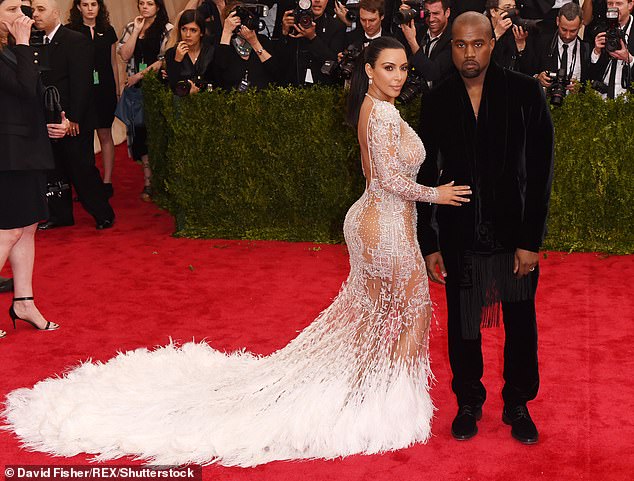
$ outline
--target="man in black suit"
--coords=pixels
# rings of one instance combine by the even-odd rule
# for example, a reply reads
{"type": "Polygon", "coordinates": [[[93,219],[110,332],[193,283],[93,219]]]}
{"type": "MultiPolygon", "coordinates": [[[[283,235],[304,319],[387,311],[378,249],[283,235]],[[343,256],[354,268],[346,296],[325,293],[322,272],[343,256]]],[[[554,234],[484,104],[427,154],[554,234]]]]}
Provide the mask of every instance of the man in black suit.
{"type": "Polygon", "coordinates": [[[452,425],[452,435],[460,441],[476,436],[486,392],[481,380],[483,369],[480,326],[498,325],[501,307],[505,329],[503,409],[503,422],[512,426],[511,435],[524,444],[537,443],[538,433],[525,404],[536,397],[539,385],[536,318],[534,298],[537,286],[539,251],[545,232],[553,169],[553,126],[543,91],[536,79],[499,67],[491,58],[495,43],[489,20],[482,14],[468,11],[455,19],[452,30],[452,59],[458,71],[423,98],[420,132],[427,154],[418,176],[418,183],[433,187],[455,181],[456,185],[470,185],[473,192],[471,202],[458,208],[418,203],[419,221],[418,237],[430,280],[446,285],[449,357],[453,375],[452,384],[459,408],[452,425]]]}
{"type": "Polygon", "coordinates": [[[558,72],[561,68],[565,73],[568,91],[573,89],[579,82],[583,83],[589,78],[590,56],[590,46],[579,38],[578,34],[582,24],[582,14],[581,7],[575,3],[571,2],[560,8],[556,21],[557,25],[557,32],[550,37],[541,37],[534,51],[536,71],[536,75],[542,87],[548,90],[552,84],[552,79],[548,76],[549,72],[558,72]]]}
{"type": "Polygon", "coordinates": [[[421,42],[419,42],[416,31],[414,21],[401,26],[403,34],[412,53],[410,60],[411,65],[415,70],[428,84],[430,88],[438,84],[451,73],[454,69],[451,59],[451,28],[449,22],[451,13],[450,0],[428,0],[425,4],[426,13],[425,20],[427,27],[421,42]]]}
{"type": "MultiPolygon", "coordinates": [[[[56,0],[35,0],[32,2],[34,25],[45,33],[43,50],[46,50],[47,64],[42,70],[42,81],[47,86],[54,86],[59,90],[61,106],[71,124],[69,136],[53,143],[53,147],[56,169],[48,179],[53,182],[62,182],[69,181],[74,187],[84,208],[95,218],[97,230],[113,227],[114,213],[108,201],[99,172],[95,166],[94,147],[94,130],[95,120],[92,105],[93,63],[94,54],[92,45],[86,37],[62,26],[60,20],[60,10],[56,0]]],[[[49,202],[50,216],[48,222],[40,225],[40,229],[47,229],[74,224],[72,198],[70,190],[64,190],[61,196],[52,196],[49,202]]],[[[42,50],[34,50],[34,56],[37,63],[42,50]]]]}
{"type": "MultiPolygon", "coordinates": [[[[356,28],[350,32],[346,33],[346,46],[354,45],[358,50],[362,50],[373,40],[382,36],[389,36],[389,32],[383,32],[382,23],[385,17],[385,13],[384,0],[361,0],[359,3],[358,18],[356,24],[356,28]]],[[[345,7],[339,7],[346,11],[345,7]]]]}
{"type": "Polygon", "coordinates": [[[627,42],[620,40],[620,48],[610,48],[606,43],[606,32],[598,33],[595,38],[594,48],[591,54],[591,60],[590,77],[595,80],[602,81],[608,86],[607,98],[613,98],[632,89],[632,77],[634,70],[634,37],[633,18],[631,14],[634,4],[633,0],[607,0],[608,9],[618,9],[618,21],[620,33],[627,42]]]}
{"type": "Polygon", "coordinates": [[[284,56],[288,69],[286,76],[288,83],[294,85],[331,84],[337,81],[320,72],[326,60],[337,60],[337,54],[345,49],[345,26],[336,18],[325,11],[329,0],[312,0],[312,12],[314,19],[309,26],[304,27],[294,22],[293,10],[285,11],[282,23],[282,36],[278,42],[278,54],[284,56]]]}

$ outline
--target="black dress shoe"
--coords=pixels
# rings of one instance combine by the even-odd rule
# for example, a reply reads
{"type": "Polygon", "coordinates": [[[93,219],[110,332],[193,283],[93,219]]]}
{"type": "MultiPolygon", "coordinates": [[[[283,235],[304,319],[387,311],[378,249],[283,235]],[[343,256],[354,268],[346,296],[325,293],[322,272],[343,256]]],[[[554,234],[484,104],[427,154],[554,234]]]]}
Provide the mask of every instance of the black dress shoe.
{"type": "Polygon", "coordinates": [[[60,222],[52,220],[50,220],[45,222],[38,225],[38,229],[41,230],[48,230],[60,227],[69,226],[73,226],[75,222],[60,222]]]}
{"type": "Polygon", "coordinates": [[[504,407],[502,419],[504,423],[512,426],[511,433],[514,438],[524,444],[535,444],[538,440],[538,432],[536,427],[530,416],[527,407],[524,405],[517,405],[519,406],[508,407],[504,407]]]}
{"type": "Polygon", "coordinates": [[[13,291],[14,286],[13,283],[13,279],[0,277],[0,293],[4,293],[13,291]]]}
{"type": "Polygon", "coordinates": [[[477,423],[482,417],[482,411],[481,406],[464,405],[459,407],[458,412],[452,424],[451,432],[453,437],[458,440],[466,440],[475,436],[478,432],[477,423]]]}
{"type": "Polygon", "coordinates": [[[109,219],[101,221],[97,221],[96,225],[96,229],[98,230],[102,230],[110,228],[112,228],[114,224],[114,219],[109,219]]]}

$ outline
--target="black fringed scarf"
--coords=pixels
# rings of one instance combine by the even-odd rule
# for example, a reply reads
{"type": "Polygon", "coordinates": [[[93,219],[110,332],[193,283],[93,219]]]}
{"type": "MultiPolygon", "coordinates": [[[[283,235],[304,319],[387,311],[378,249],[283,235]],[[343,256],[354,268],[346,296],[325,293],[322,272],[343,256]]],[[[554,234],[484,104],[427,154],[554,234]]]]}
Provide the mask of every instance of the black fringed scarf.
{"type": "Polygon", "coordinates": [[[466,142],[473,147],[469,161],[473,189],[472,201],[475,213],[475,226],[473,249],[463,252],[460,261],[460,295],[462,334],[464,339],[477,339],[481,327],[499,326],[501,302],[513,302],[531,299],[534,295],[532,277],[536,272],[517,280],[513,273],[514,251],[502,245],[495,229],[495,220],[501,217],[498,212],[502,207],[496,196],[497,188],[506,167],[509,96],[515,94],[509,90],[505,72],[492,62],[486,74],[477,121],[473,113],[472,104],[463,82],[459,97],[465,117],[463,124],[463,135],[466,142]]]}

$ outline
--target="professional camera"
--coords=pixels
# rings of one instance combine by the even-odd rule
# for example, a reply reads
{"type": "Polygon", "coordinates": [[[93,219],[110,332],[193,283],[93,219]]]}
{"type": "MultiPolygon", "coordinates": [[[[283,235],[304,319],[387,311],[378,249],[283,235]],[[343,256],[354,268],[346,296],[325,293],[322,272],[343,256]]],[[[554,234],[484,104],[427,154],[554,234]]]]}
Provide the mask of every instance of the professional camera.
{"type": "Polygon", "coordinates": [[[240,19],[242,25],[251,30],[258,32],[264,30],[265,26],[262,17],[268,16],[269,7],[262,4],[253,4],[245,3],[237,6],[234,10],[240,19]]]}
{"type": "Polygon", "coordinates": [[[404,104],[408,103],[415,99],[420,94],[425,94],[429,92],[429,86],[423,77],[419,75],[415,68],[413,66],[408,73],[407,79],[401,90],[400,94],[397,98],[398,101],[404,104]]]}
{"type": "Polygon", "coordinates": [[[599,93],[605,95],[607,95],[609,91],[609,88],[607,84],[601,81],[595,80],[591,80],[590,82],[591,88],[598,92],[599,93]]]}
{"type": "Polygon", "coordinates": [[[525,30],[535,29],[539,28],[539,25],[542,21],[542,19],[525,19],[520,17],[520,13],[518,9],[514,8],[510,8],[505,10],[507,14],[506,18],[510,19],[515,26],[521,27],[525,30]]]}
{"type": "Polygon", "coordinates": [[[312,10],[312,0],[297,0],[296,6],[293,11],[294,23],[300,26],[305,29],[310,27],[314,19],[314,16],[312,10]]]}
{"type": "Polygon", "coordinates": [[[421,19],[422,20],[429,16],[429,11],[425,7],[425,0],[405,0],[404,4],[411,8],[404,10],[398,10],[393,17],[393,23],[396,25],[401,25],[410,23],[413,20],[421,19]]]}
{"type": "Polygon", "coordinates": [[[608,8],[606,15],[607,24],[606,35],[606,40],[605,47],[607,52],[614,52],[622,49],[621,40],[625,41],[625,32],[620,28],[619,19],[619,12],[617,8],[608,8]]]}
{"type": "Polygon", "coordinates": [[[568,73],[562,68],[561,68],[555,72],[547,72],[549,78],[552,84],[548,88],[548,94],[550,97],[550,103],[553,105],[558,107],[562,105],[563,100],[567,93],[567,87],[569,84],[568,73]]]}
{"type": "MultiPolygon", "coordinates": [[[[182,80],[177,82],[174,88],[174,92],[176,96],[180,97],[184,97],[190,94],[191,86],[188,80],[182,80]]],[[[201,76],[197,76],[191,79],[193,83],[201,92],[206,91],[211,91],[211,84],[207,83],[201,76]]]]}
{"type": "Polygon", "coordinates": [[[320,71],[325,75],[339,79],[346,80],[351,78],[354,68],[356,60],[360,55],[362,50],[351,43],[342,53],[342,57],[340,61],[329,60],[325,62],[320,71]]]}
{"type": "Polygon", "coordinates": [[[347,10],[346,19],[351,22],[356,22],[359,18],[359,11],[360,9],[359,0],[347,0],[347,2],[343,1],[347,10]]]}

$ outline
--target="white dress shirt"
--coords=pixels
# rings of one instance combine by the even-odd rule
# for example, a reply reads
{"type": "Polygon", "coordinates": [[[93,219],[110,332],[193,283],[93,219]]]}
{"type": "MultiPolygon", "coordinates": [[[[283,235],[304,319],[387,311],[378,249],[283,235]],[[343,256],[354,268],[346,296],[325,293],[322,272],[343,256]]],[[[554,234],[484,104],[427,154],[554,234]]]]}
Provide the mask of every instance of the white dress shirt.
{"type": "MultiPolygon", "coordinates": [[[[625,62],[620,60],[617,63],[615,82],[615,97],[628,91],[622,87],[622,68],[625,62]]],[[[630,15],[625,33],[625,42],[627,46],[633,22],[632,20],[632,16],[630,15]]],[[[611,60],[604,74],[603,80],[607,85],[609,80],[611,67],[611,60]]],[[[591,62],[595,63],[599,60],[600,56],[595,53],[593,48],[591,56],[591,62]]],[[[634,66],[634,58],[630,55],[632,62],[628,62],[630,67],[634,66]]],[[[604,93],[603,98],[608,97],[604,93]]],[[[610,61],[612,57],[609,57],[610,61]]]]}

